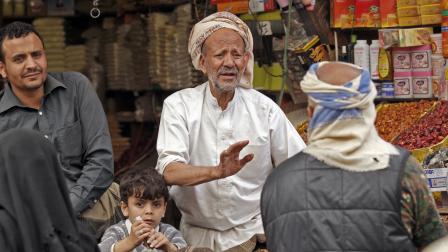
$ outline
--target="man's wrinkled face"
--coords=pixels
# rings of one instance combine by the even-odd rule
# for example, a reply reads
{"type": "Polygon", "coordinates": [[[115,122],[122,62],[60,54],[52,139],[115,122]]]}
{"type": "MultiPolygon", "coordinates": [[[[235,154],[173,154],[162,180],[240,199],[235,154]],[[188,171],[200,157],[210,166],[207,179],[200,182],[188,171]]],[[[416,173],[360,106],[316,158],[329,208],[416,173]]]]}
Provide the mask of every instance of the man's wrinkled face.
{"type": "Polygon", "coordinates": [[[14,92],[27,92],[36,90],[42,88],[47,76],[47,60],[42,42],[36,34],[31,33],[23,37],[10,39],[6,38],[3,42],[2,50],[4,57],[4,62],[0,62],[0,74],[5,78],[7,78],[14,92]]]}
{"type": "Polygon", "coordinates": [[[201,69],[208,77],[209,81],[213,84],[216,89],[223,91],[232,91],[239,83],[247,65],[249,58],[249,54],[245,50],[245,45],[241,36],[235,30],[224,28],[216,31],[204,42],[203,49],[203,53],[200,60],[200,65],[201,69]]]}

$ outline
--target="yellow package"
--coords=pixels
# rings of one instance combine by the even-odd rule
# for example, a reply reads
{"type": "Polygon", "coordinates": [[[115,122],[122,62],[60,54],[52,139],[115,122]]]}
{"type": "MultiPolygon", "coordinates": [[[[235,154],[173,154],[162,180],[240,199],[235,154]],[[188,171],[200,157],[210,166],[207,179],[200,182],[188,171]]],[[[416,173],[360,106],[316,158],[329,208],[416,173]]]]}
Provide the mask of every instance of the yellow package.
{"type": "Polygon", "coordinates": [[[416,6],[412,6],[402,7],[397,9],[397,14],[398,18],[407,17],[413,17],[418,16],[420,15],[419,10],[419,6],[414,5],[416,6]]]}
{"type": "Polygon", "coordinates": [[[417,0],[397,0],[397,7],[402,7],[413,6],[418,4],[417,0]]]}
{"type": "Polygon", "coordinates": [[[434,4],[430,5],[424,5],[420,6],[420,15],[432,15],[439,14],[441,13],[440,4],[434,4]]]}
{"type": "Polygon", "coordinates": [[[399,26],[416,26],[421,25],[421,21],[418,15],[413,17],[404,17],[398,18],[399,26]]]}
{"type": "Polygon", "coordinates": [[[418,5],[426,5],[437,4],[441,3],[441,0],[417,0],[418,5]]]}
{"type": "MultiPolygon", "coordinates": [[[[431,27],[425,27],[423,28],[400,29],[399,28],[400,47],[406,47],[426,45],[431,45],[432,41],[431,36],[432,33],[433,35],[433,28],[431,27]]],[[[415,24],[414,20],[418,20],[417,24],[420,25],[420,21],[419,17],[409,17],[405,18],[401,18],[404,19],[404,24],[408,24],[408,26],[414,26],[415,24]]]]}
{"type": "Polygon", "coordinates": [[[422,15],[421,18],[421,23],[422,25],[439,24],[442,22],[442,16],[439,14],[435,14],[437,15],[422,15]]]}

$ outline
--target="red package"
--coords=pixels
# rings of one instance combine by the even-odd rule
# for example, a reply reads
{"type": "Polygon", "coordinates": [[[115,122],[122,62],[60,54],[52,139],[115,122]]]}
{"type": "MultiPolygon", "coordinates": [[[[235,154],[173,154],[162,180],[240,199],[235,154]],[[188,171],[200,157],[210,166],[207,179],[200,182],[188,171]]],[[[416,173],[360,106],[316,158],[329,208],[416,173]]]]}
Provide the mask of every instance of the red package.
{"type": "Polygon", "coordinates": [[[379,7],[379,0],[355,0],[355,26],[358,27],[380,27],[381,25],[381,19],[379,7]]]}

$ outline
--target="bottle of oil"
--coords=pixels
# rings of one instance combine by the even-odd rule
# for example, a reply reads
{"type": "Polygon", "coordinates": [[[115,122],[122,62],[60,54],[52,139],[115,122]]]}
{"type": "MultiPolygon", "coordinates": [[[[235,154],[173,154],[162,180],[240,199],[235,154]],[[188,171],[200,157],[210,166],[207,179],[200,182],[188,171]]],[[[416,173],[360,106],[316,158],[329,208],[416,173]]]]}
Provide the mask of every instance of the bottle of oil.
{"type": "Polygon", "coordinates": [[[393,72],[391,56],[389,51],[383,48],[379,48],[378,63],[378,75],[380,80],[385,80],[392,81],[393,79],[393,72]]]}

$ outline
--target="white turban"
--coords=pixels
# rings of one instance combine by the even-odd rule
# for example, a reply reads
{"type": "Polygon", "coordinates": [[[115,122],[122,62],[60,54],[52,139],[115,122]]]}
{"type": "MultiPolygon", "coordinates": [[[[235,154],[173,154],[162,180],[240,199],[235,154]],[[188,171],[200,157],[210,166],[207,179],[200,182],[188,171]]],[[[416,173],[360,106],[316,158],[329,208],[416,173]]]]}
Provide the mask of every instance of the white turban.
{"type": "Polygon", "coordinates": [[[205,18],[196,24],[192,29],[190,35],[188,49],[191,56],[194,67],[199,70],[199,65],[201,54],[202,46],[206,39],[217,30],[224,28],[231,29],[239,33],[245,44],[245,50],[249,55],[249,60],[242,77],[239,86],[246,88],[252,88],[254,60],[253,52],[253,39],[249,28],[243,21],[233,14],[228,12],[217,12],[205,18]]]}

